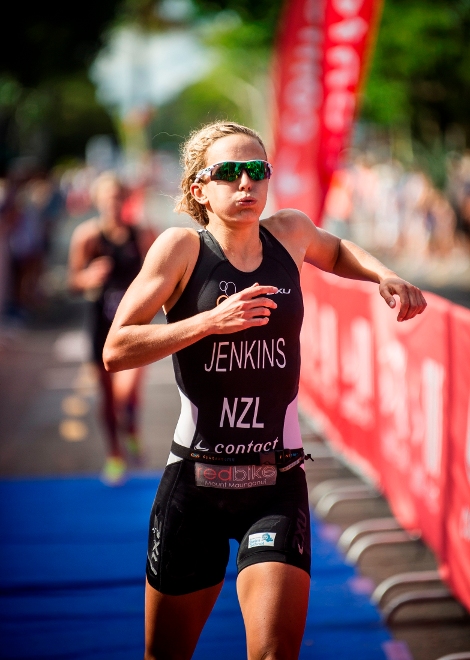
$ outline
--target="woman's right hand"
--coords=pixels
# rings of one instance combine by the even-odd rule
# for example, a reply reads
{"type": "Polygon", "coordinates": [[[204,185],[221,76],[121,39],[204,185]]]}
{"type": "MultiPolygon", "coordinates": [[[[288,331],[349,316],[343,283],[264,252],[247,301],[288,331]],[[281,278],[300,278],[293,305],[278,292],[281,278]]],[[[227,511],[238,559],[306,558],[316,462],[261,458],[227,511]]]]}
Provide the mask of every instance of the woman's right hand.
{"type": "Polygon", "coordinates": [[[267,324],[272,310],[277,309],[277,304],[269,297],[277,293],[277,287],[271,286],[263,286],[257,283],[237,293],[233,294],[207,313],[212,327],[210,334],[228,334],[256,326],[263,326],[267,324]]]}

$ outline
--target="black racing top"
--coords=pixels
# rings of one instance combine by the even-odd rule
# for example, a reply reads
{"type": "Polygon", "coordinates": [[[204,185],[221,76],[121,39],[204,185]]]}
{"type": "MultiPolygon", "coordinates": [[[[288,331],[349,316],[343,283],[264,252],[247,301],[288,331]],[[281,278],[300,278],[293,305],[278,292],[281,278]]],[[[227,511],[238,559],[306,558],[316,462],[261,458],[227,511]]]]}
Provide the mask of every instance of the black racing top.
{"type": "Polygon", "coordinates": [[[101,231],[98,244],[94,258],[108,256],[112,261],[112,268],[102,287],[100,295],[95,305],[108,322],[112,322],[118,306],[125,292],[140,270],[143,262],[138,242],[137,232],[133,227],[129,227],[129,235],[125,243],[119,244],[110,241],[101,231]]]}
{"type": "Polygon", "coordinates": [[[298,270],[291,256],[278,240],[265,228],[260,226],[263,255],[261,266],[251,272],[240,271],[229,262],[215,238],[206,230],[200,230],[200,251],[195,268],[181,297],[167,315],[167,322],[172,323],[211,309],[227,297],[256,283],[278,287],[278,292],[273,297],[278,306],[271,313],[270,320],[266,325],[228,334],[210,335],[173,354],[174,369],[182,400],[182,412],[175,434],[175,442],[194,449],[225,454],[248,453],[302,446],[298,427],[296,402],[300,368],[300,346],[299,337],[303,316],[303,304],[298,270]]]}

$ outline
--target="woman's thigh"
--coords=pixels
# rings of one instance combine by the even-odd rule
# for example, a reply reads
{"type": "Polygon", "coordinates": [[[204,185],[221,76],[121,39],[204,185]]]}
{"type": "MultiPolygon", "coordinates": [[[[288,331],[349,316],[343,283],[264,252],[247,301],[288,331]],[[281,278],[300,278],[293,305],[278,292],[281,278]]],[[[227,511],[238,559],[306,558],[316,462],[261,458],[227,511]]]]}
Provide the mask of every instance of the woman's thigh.
{"type": "Polygon", "coordinates": [[[237,581],[237,590],[246,630],[248,655],[248,660],[297,660],[304,631],[308,605],[310,578],[306,571],[290,564],[270,561],[248,566],[241,571],[237,581]]]}
{"type": "Polygon", "coordinates": [[[146,585],[145,608],[145,660],[187,660],[191,658],[204,625],[214,605],[222,587],[222,582],[217,585],[188,594],[176,596],[163,594],[156,590],[147,581],[146,585]]]}

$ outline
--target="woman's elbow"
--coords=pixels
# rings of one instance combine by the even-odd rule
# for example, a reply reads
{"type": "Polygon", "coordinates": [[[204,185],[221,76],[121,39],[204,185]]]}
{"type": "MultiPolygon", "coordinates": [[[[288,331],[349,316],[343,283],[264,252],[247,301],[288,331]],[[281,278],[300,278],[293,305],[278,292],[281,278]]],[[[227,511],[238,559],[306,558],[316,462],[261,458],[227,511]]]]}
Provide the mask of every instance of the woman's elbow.
{"type": "Polygon", "coordinates": [[[122,363],[122,359],[118,353],[120,352],[105,344],[102,355],[103,363],[106,371],[113,373],[119,371],[123,369],[122,363]]]}

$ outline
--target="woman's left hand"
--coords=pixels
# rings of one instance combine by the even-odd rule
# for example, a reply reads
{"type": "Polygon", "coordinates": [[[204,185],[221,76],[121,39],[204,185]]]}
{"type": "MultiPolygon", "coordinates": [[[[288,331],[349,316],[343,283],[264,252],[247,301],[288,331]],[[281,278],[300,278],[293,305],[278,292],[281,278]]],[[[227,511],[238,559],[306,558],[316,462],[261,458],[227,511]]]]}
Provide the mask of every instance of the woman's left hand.
{"type": "Polygon", "coordinates": [[[385,278],[380,284],[379,289],[380,294],[392,309],[397,305],[393,295],[398,295],[400,300],[400,310],[396,319],[400,322],[411,319],[424,311],[427,305],[426,301],[420,289],[406,281],[398,277],[385,278]]]}

